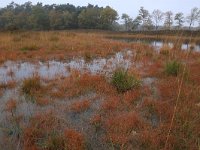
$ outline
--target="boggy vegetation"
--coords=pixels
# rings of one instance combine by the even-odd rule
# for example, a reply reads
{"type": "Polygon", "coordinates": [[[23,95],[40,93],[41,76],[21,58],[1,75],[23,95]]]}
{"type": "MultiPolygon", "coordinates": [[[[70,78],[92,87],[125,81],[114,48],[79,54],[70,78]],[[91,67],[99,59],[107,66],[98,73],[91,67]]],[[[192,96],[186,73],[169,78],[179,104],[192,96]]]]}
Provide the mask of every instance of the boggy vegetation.
{"type": "MultiPolygon", "coordinates": [[[[153,150],[157,149],[174,150],[198,150],[200,139],[200,72],[199,68],[200,60],[200,53],[193,51],[183,51],[173,48],[168,48],[166,52],[160,51],[156,51],[151,47],[147,45],[139,43],[122,43],[118,41],[114,41],[103,38],[106,33],[81,33],[71,32],[33,32],[31,39],[24,39],[39,44],[35,39],[41,38],[41,50],[34,50],[21,51],[21,45],[30,43],[23,43],[12,41],[12,37],[18,35],[3,33],[5,37],[9,38],[10,44],[0,44],[2,56],[1,57],[2,62],[9,60],[19,60],[36,61],[39,59],[49,59],[54,58],[57,51],[63,57],[68,54],[68,58],[73,55],[84,57],[85,52],[90,52],[92,62],[97,56],[108,57],[115,52],[128,48],[134,54],[130,56],[132,63],[125,72],[121,70],[113,71],[111,76],[105,74],[85,72],[85,71],[70,70],[69,76],[57,76],[53,78],[35,76],[22,80],[0,84],[0,98],[1,104],[0,109],[2,112],[0,116],[0,148],[5,149],[23,149],[30,150],[34,149],[39,150],[60,150],[71,149],[75,150],[94,149],[144,149],[153,150]],[[50,46],[53,42],[73,48],[72,50],[59,49],[48,51],[48,42],[50,46]],[[58,37],[59,41],[55,38],[51,38],[51,43],[49,40],[53,35],[58,37]],[[97,42],[94,44],[88,42],[88,39],[97,42]],[[16,43],[16,49],[8,49],[12,47],[16,43]],[[17,58],[13,57],[17,54],[21,55],[17,58]],[[66,34],[70,36],[65,37],[66,34]]],[[[21,36],[26,33],[20,33],[19,36],[21,36]]],[[[63,61],[67,58],[59,58],[63,61]]]]}
{"type": "Polygon", "coordinates": [[[85,31],[76,32],[78,31],[71,31],[55,32],[28,32],[10,33],[6,32],[6,33],[0,32],[0,64],[8,60],[29,60],[27,61],[34,60],[54,60],[52,59],[63,60],[70,59],[77,56],[77,57],[84,56],[87,60],[93,58],[101,56],[105,57],[106,56],[114,54],[116,52],[130,47],[127,43],[112,41],[114,40],[108,40],[104,38],[104,34],[99,32],[92,32],[88,33],[85,31]]]}
{"type": "Polygon", "coordinates": [[[129,90],[133,88],[137,88],[140,84],[140,81],[137,79],[136,78],[134,75],[129,75],[127,71],[121,68],[119,68],[113,73],[112,80],[112,84],[116,87],[119,92],[127,92],[125,91],[129,90]]]}

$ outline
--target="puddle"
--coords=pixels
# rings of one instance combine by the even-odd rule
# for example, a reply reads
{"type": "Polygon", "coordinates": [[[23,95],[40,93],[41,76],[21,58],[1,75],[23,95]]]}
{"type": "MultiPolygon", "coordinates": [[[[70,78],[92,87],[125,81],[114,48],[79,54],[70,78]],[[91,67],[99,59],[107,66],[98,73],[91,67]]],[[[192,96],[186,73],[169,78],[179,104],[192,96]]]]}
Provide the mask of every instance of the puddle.
{"type": "Polygon", "coordinates": [[[150,86],[155,82],[156,78],[148,77],[147,77],[142,80],[144,85],[146,86],[150,86]]]}
{"type": "Polygon", "coordinates": [[[99,58],[95,59],[90,62],[86,62],[83,58],[77,59],[75,59],[69,62],[52,61],[44,62],[33,63],[27,62],[18,62],[8,61],[3,64],[0,68],[0,81],[1,83],[5,83],[9,81],[14,80],[18,81],[32,76],[35,75],[39,75],[40,77],[47,78],[51,79],[56,77],[63,76],[65,77],[70,75],[70,70],[74,70],[73,69],[77,70],[81,72],[89,72],[93,74],[108,74],[110,73],[118,67],[122,67],[126,69],[130,67],[131,63],[132,55],[133,57],[132,51],[123,51],[125,52],[120,52],[116,53],[113,57],[107,59],[105,58],[99,58]]]}
{"type": "MultiPolygon", "coordinates": [[[[166,42],[159,40],[152,40],[138,39],[122,38],[113,38],[111,39],[118,40],[130,43],[130,42],[137,43],[144,43],[149,44],[149,45],[154,47],[156,50],[160,50],[163,46],[167,45],[168,47],[173,48],[174,45],[173,42],[166,42]]],[[[184,50],[189,50],[190,48],[195,51],[198,52],[200,52],[200,44],[196,44],[182,43],[181,45],[181,49],[184,50]]]]}
{"type": "Polygon", "coordinates": [[[157,79],[153,77],[145,77],[147,78],[143,78],[142,81],[144,86],[146,86],[150,87],[150,89],[152,93],[152,98],[156,100],[157,99],[160,97],[159,91],[156,86],[155,84],[157,79]]]}

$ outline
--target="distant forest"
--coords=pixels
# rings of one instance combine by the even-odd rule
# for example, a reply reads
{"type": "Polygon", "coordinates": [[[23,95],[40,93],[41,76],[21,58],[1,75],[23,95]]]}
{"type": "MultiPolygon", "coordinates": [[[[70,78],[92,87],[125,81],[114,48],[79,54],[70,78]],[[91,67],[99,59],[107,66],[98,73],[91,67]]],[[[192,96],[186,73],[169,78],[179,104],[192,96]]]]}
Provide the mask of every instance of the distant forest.
{"type": "Polygon", "coordinates": [[[104,8],[98,6],[94,6],[90,4],[87,6],[80,7],[80,6],[76,7],[73,5],[69,4],[55,5],[57,4],[49,5],[43,5],[42,3],[38,3],[33,6],[31,2],[27,2],[21,5],[12,2],[6,7],[0,9],[0,30],[16,30],[20,29],[29,30],[29,29],[36,30],[54,30],[75,29],[79,28],[84,29],[112,29],[115,22],[118,18],[118,14],[117,11],[108,6],[104,8]]]}
{"type": "Polygon", "coordinates": [[[88,4],[88,6],[75,6],[71,4],[64,4],[58,5],[54,4],[50,5],[44,5],[38,2],[35,6],[30,1],[20,5],[13,2],[3,8],[0,8],[0,30],[54,30],[77,29],[91,29],[112,30],[135,31],[156,31],[161,29],[168,30],[194,29],[193,27],[199,31],[198,24],[200,28],[200,9],[196,7],[191,10],[190,14],[185,15],[181,12],[174,14],[171,11],[163,12],[160,10],[156,9],[151,13],[142,6],[138,12],[138,14],[135,18],[131,18],[128,14],[123,14],[119,18],[118,12],[112,8],[108,6],[104,7],[99,7],[98,5],[94,5],[88,4]],[[123,24],[120,24],[116,21],[120,18],[123,22],[123,24]]]}

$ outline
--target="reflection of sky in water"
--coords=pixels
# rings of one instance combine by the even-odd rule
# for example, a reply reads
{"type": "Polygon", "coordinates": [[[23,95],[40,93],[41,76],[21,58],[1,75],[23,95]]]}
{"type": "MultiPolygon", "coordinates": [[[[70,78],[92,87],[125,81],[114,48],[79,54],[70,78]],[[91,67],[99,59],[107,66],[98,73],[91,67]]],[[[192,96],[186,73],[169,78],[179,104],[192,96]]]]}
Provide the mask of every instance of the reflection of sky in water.
{"type": "MultiPolygon", "coordinates": [[[[171,42],[165,42],[157,40],[150,40],[134,39],[123,38],[121,39],[122,38],[117,39],[113,38],[116,40],[118,40],[126,42],[142,43],[148,44],[155,47],[157,51],[158,50],[160,49],[165,45],[166,45],[170,47],[170,48],[174,48],[173,47],[174,44],[171,42]]],[[[191,45],[192,44],[188,44],[184,43],[181,45],[181,49],[184,50],[190,49],[191,45]]],[[[193,50],[199,52],[200,52],[200,44],[195,44],[191,46],[195,47],[194,48],[193,50]]]]}
{"type": "Polygon", "coordinates": [[[123,67],[127,69],[131,64],[131,60],[132,52],[130,51],[125,51],[127,52],[122,52],[116,53],[116,55],[115,56],[108,59],[102,58],[95,59],[90,62],[86,63],[84,59],[75,59],[67,63],[56,61],[50,61],[45,63],[39,62],[37,64],[27,63],[29,62],[18,63],[10,61],[8,61],[1,67],[0,68],[0,82],[5,82],[9,81],[13,79],[15,80],[19,80],[30,77],[34,75],[38,75],[42,77],[53,78],[61,76],[68,76],[70,73],[70,69],[74,69],[78,70],[82,72],[89,72],[93,74],[107,74],[109,73],[118,67],[123,67]],[[13,72],[13,76],[7,75],[10,73],[8,72],[13,72]]]}
{"type": "MultiPolygon", "coordinates": [[[[165,45],[170,46],[168,47],[173,48],[174,44],[172,42],[168,42],[166,43],[165,41],[165,43],[161,41],[155,41],[151,42],[151,45],[155,47],[157,48],[155,49],[159,49],[158,50],[164,46],[165,45]]],[[[192,50],[199,52],[200,52],[200,45],[193,45],[184,43],[181,45],[181,49],[184,50],[190,49],[191,45],[192,46],[195,48],[192,50]]]]}

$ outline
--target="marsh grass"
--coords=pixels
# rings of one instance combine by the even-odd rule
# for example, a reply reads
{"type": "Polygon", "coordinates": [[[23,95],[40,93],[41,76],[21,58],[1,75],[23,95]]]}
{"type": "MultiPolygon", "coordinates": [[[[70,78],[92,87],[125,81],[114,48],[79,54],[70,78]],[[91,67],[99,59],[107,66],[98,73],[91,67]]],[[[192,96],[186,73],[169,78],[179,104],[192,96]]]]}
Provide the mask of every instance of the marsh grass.
{"type": "Polygon", "coordinates": [[[35,95],[37,92],[37,91],[41,90],[42,86],[40,80],[40,78],[38,77],[31,77],[33,78],[28,78],[23,81],[21,88],[21,92],[26,95],[28,96],[32,96],[31,97],[35,95]]]}
{"type": "Polygon", "coordinates": [[[86,62],[90,62],[93,58],[92,54],[89,52],[85,52],[84,55],[84,59],[86,62]]]}
{"type": "Polygon", "coordinates": [[[49,39],[49,41],[54,42],[56,42],[60,40],[59,37],[54,35],[55,36],[51,36],[49,39]]]}
{"type": "Polygon", "coordinates": [[[21,48],[20,50],[24,52],[29,51],[34,51],[39,50],[39,47],[35,44],[30,44],[32,45],[28,45],[21,48]]]}
{"type": "Polygon", "coordinates": [[[83,101],[73,103],[71,107],[71,111],[78,113],[86,111],[88,108],[89,110],[90,105],[91,105],[90,101],[86,100],[81,100],[83,101]]]}
{"type": "Polygon", "coordinates": [[[160,50],[160,54],[167,56],[170,54],[171,47],[169,45],[165,44],[164,44],[162,48],[160,50]]]}
{"type": "Polygon", "coordinates": [[[174,60],[167,62],[165,65],[165,73],[168,75],[176,76],[180,73],[182,66],[182,65],[179,61],[175,60],[174,60]]]}
{"type": "Polygon", "coordinates": [[[125,70],[120,68],[116,70],[115,70],[112,76],[112,81],[111,81],[114,86],[115,86],[119,93],[120,92],[125,92],[133,88],[135,88],[139,86],[140,86],[140,81],[133,75],[128,73],[127,70],[125,70]]]}

